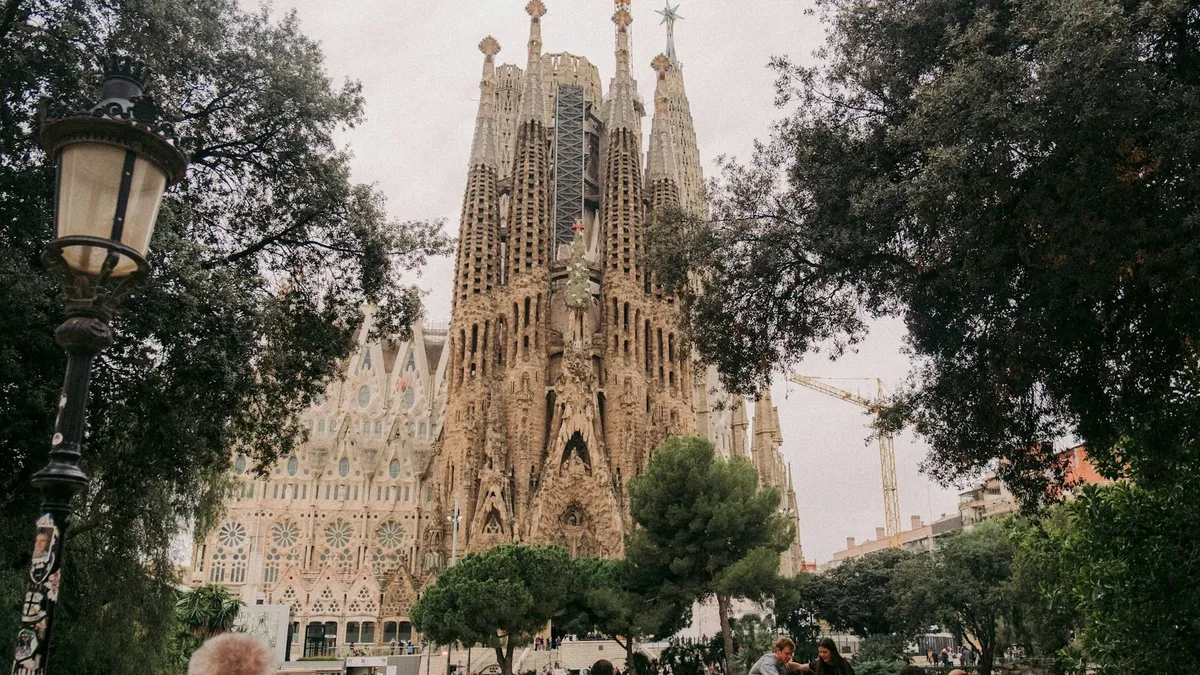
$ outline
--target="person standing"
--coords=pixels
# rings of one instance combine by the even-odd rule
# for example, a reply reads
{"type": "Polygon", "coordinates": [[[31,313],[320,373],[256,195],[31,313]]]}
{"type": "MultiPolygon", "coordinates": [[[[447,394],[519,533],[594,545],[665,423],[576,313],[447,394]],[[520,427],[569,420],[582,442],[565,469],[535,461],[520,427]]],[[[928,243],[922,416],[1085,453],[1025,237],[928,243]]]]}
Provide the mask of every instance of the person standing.
{"type": "Polygon", "coordinates": [[[827,637],[821,639],[818,644],[818,658],[807,664],[801,664],[799,670],[803,672],[810,672],[819,675],[855,675],[852,666],[840,654],[833,640],[827,637]]]}
{"type": "Polygon", "coordinates": [[[749,675],[787,675],[791,671],[801,670],[805,666],[791,660],[795,650],[795,644],[790,638],[782,637],[775,642],[773,652],[764,655],[750,668],[749,675]]]}

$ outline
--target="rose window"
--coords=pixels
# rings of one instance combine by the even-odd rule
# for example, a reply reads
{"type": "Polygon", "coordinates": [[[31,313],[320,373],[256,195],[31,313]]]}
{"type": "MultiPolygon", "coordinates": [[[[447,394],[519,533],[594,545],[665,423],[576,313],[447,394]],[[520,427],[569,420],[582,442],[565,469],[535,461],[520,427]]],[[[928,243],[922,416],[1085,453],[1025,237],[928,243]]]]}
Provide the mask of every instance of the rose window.
{"type": "Polygon", "coordinates": [[[326,526],[325,531],[326,542],[333,547],[339,548],[347,546],[351,537],[351,529],[348,523],[342,520],[338,520],[326,526]]]}
{"type": "Polygon", "coordinates": [[[293,522],[278,523],[273,529],[272,538],[276,546],[284,548],[293,546],[298,541],[299,535],[299,528],[297,524],[293,522]]]}
{"type": "Polygon", "coordinates": [[[399,545],[404,534],[403,528],[400,524],[393,521],[389,521],[381,525],[378,531],[378,539],[381,545],[387,548],[394,548],[399,545]]]}
{"type": "Polygon", "coordinates": [[[222,545],[232,548],[239,546],[245,541],[245,527],[239,523],[225,523],[220,529],[218,535],[218,539],[222,545]]]}

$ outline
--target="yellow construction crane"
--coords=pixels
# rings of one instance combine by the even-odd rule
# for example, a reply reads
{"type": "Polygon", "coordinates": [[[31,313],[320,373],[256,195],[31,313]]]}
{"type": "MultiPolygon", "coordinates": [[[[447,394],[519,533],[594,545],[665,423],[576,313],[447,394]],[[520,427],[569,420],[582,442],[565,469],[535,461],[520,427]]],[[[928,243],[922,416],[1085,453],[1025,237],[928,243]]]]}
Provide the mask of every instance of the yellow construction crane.
{"type": "MultiPolygon", "coordinates": [[[[891,547],[901,547],[901,521],[899,507],[893,438],[890,433],[880,433],[878,438],[880,456],[885,514],[885,531],[891,547]]],[[[877,413],[881,410],[884,397],[883,381],[875,377],[878,389],[878,397],[876,401],[872,401],[855,394],[830,385],[815,377],[796,374],[787,374],[788,381],[818,392],[841,399],[864,408],[873,413],[877,413]]]]}

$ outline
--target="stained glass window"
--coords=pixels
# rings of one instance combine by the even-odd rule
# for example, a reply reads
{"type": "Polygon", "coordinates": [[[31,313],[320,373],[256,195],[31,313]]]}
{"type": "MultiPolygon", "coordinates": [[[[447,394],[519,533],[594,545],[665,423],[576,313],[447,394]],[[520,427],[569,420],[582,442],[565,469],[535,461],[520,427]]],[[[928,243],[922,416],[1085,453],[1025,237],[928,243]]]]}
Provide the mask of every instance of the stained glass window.
{"type": "Polygon", "coordinates": [[[390,476],[394,479],[399,476],[400,468],[400,463],[396,460],[392,460],[389,465],[389,472],[390,476]]]}
{"type": "Polygon", "coordinates": [[[350,465],[348,458],[344,457],[340,460],[338,468],[340,476],[344,477],[348,476],[350,465]]]}
{"type": "Polygon", "coordinates": [[[351,537],[351,529],[348,523],[339,519],[326,526],[325,531],[326,542],[332,547],[341,548],[347,546],[351,537]]]}
{"type": "Polygon", "coordinates": [[[218,539],[222,545],[232,548],[239,546],[245,541],[245,527],[239,523],[230,523],[223,524],[218,533],[218,539]]]}
{"type": "Polygon", "coordinates": [[[392,521],[388,521],[380,526],[377,533],[380,544],[387,548],[394,548],[400,544],[404,534],[403,528],[399,523],[392,521]]]}
{"type": "Polygon", "coordinates": [[[285,548],[293,546],[298,541],[299,535],[299,528],[297,524],[293,522],[283,522],[275,525],[272,532],[272,539],[276,546],[285,548]]]}
{"type": "Polygon", "coordinates": [[[369,405],[371,400],[371,392],[369,387],[364,385],[358,390],[358,402],[360,406],[365,407],[369,405]]]}

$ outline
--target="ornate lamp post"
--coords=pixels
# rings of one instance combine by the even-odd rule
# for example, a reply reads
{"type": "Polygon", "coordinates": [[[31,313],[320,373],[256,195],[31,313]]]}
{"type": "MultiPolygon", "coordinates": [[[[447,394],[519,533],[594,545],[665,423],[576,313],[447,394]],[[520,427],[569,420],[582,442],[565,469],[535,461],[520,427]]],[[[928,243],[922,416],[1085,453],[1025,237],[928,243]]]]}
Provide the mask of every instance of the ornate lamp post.
{"type": "Polygon", "coordinates": [[[33,475],[33,484],[43,492],[43,502],[37,523],[28,583],[14,655],[14,675],[40,675],[46,672],[49,640],[60,587],[64,540],[71,514],[71,498],[86,487],[89,478],[79,467],[92,360],[113,342],[110,323],[119,301],[146,281],[150,269],[145,257],[165,187],[183,178],[188,160],[176,146],[173,128],[160,120],[158,108],[142,91],[151,72],[139,61],[110,55],[105,63],[105,78],[100,102],[75,106],[56,104],[43,118],[42,143],[57,167],[53,238],[42,255],[44,265],[61,283],[66,319],[56,330],[56,342],[67,352],[68,360],[47,466],[33,475]]]}

